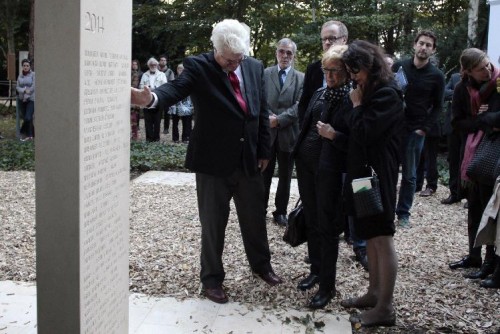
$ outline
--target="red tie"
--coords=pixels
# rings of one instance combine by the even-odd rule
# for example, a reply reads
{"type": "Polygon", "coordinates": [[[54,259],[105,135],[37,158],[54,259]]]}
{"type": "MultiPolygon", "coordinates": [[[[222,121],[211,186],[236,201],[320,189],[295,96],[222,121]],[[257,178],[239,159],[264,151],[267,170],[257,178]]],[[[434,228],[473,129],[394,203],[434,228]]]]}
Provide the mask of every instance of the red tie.
{"type": "Polygon", "coordinates": [[[234,72],[235,71],[230,71],[228,75],[229,77],[229,81],[230,81],[236,96],[238,102],[240,106],[243,110],[246,115],[248,112],[247,105],[241,93],[240,87],[239,80],[237,76],[234,72]]]}

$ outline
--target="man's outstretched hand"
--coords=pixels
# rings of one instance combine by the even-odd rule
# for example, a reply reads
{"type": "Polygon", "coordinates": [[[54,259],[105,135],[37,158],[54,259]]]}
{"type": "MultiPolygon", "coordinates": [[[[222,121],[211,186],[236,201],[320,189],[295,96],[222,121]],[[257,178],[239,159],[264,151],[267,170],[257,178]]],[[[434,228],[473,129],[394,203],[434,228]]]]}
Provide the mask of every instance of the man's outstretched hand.
{"type": "Polygon", "coordinates": [[[131,104],[144,107],[151,103],[153,97],[149,88],[150,87],[145,86],[142,90],[134,88],[131,88],[131,104]]]}

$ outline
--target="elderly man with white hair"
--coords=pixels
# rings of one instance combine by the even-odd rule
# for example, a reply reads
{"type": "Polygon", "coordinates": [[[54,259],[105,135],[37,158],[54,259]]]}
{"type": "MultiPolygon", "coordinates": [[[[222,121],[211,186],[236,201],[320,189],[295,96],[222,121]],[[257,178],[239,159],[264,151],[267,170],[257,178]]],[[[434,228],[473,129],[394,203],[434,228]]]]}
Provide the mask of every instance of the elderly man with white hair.
{"type": "MultiPolygon", "coordinates": [[[[157,106],[152,106],[144,109],[144,115],[146,135],[146,139],[148,142],[159,141],[160,139],[161,112],[157,106]]],[[[152,56],[147,63],[149,70],[142,75],[141,80],[139,86],[140,90],[147,86],[150,89],[154,89],[166,83],[167,81],[165,74],[158,69],[158,61],[152,56]]]]}
{"type": "Polygon", "coordinates": [[[211,35],[214,51],[184,59],[184,71],[177,79],[151,91],[147,88],[140,90],[132,89],[132,103],[151,106],[162,105],[169,107],[190,95],[197,119],[190,138],[185,166],[196,173],[196,186],[201,229],[201,271],[200,276],[204,294],[209,299],[219,304],[229,301],[222,285],[225,275],[222,259],[226,226],[230,210],[230,200],[234,200],[244,247],[252,272],[272,287],[283,281],[273,272],[266,228],[265,195],[262,173],[266,168],[270,157],[269,115],[267,111],[264,87],[264,69],[262,63],[248,56],[249,32],[236,20],[225,20],[215,25],[211,35]]]}

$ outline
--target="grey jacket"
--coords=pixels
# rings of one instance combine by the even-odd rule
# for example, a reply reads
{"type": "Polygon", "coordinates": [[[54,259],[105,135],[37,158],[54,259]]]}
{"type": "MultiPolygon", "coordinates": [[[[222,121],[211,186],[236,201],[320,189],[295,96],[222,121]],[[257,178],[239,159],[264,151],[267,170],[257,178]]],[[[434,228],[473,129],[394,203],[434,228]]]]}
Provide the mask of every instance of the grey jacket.
{"type": "Polygon", "coordinates": [[[265,69],[264,73],[265,87],[267,95],[267,108],[270,114],[278,115],[279,128],[271,128],[271,141],[273,144],[278,135],[279,146],[279,150],[285,152],[292,152],[299,133],[298,114],[298,104],[302,93],[304,77],[304,73],[298,71],[292,68],[287,75],[282,89],[280,86],[278,72],[278,66],[273,66],[265,69]]]}

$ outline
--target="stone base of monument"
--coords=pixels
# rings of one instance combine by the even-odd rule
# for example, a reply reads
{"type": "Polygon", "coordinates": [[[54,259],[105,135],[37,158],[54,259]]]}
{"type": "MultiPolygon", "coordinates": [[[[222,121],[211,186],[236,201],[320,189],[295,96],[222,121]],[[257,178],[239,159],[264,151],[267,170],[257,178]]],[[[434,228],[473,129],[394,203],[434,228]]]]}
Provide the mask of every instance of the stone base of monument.
{"type": "MultiPolygon", "coordinates": [[[[299,321],[312,313],[303,311],[293,310],[283,313],[276,314],[271,310],[256,306],[250,308],[242,304],[230,302],[224,305],[216,304],[208,300],[195,298],[179,301],[170,297],[166,298],[154,297],[138,294],[131,294],[129,298],[129,334],[139,334],[170,333],[168,334],[197,332],[205,333],[303,333],[307,327],[299,321]]],[[[17,334],[37,334],[36,284],[10,281],[0,281],[0,333],[17,334]]],[[[316,311],[314,315],[314,321],[323,321],[325,326],[318,333],[344,334],[351,333],[351,326],[348,320],[348,314],[334,315],[316,311]]]]}

